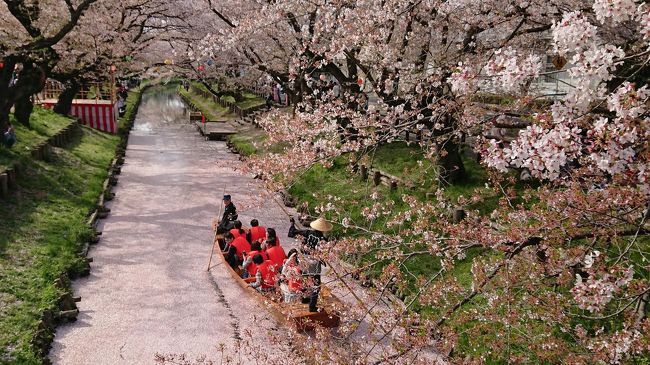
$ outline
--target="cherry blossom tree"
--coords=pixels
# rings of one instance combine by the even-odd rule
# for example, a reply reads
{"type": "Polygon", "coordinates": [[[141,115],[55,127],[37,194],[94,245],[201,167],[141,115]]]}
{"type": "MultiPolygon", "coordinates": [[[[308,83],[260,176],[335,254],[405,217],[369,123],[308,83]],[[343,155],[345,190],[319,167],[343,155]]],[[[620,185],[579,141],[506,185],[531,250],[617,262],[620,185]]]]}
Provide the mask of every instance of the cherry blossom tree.
{"type": "Polygon", "coordinates": [[[72,99],[83,84],[92,81],[107,81],[111,66],[125,74],[134,66],[138,72],[142,70],[138,60],[154,57],[160,57],[147,62],[164,63],[164,56],[159,56],[154,50],[156,42],[165,42],[180,36],[192,28],[185,19],[192,18],[190,11],[179,2],[131,0],[132,1],[104,1],[93,5],[76,28],[55,47],[61,58],[51,76],[66,85],[54,110],[66,114],[69,110],[72,99]]]}
{"type": "MultiPolygon", "coordinates": [[[[393,2],[307,2],[295,0],[277,3],[240,2],[209,4],[217,19],[216,32],[205,39],[203,55],[236,59],[284,84],[297,104],[293,114],[273,113],[261,122],[270,135],[266,143],[287,145],[283,152],[253,158],[249,163],[275,187],[284,185],[318,161],[326,165],[337,156],[348,156],[353,163],[381,143],[402,139],[405,129],[429,131],[420,143],[425,153],[440,163],[440,181],[452,182],[463,175],[457,148],[470,136],[490,173],[489,187],[450,201],[442,184],[429,202],[407,195],[391,205],[376,191],[363,203],[363,217],[355,220],[333,197],[316,212],[328,215],[356,234],[323,246],[321,254],[326,261],[372,256],[376,260],[351,269],[339,268],[336,277],[344,278],[375,267],[381,268],[373,293],[377,301],[390,290],[402,290],[413,282],[415,286],[404,299],[404,306],[391,307],[376,318],[361,299],[347,314],[349,320],[367,319],[396,343],[381,357],[396,362],[430,344],[452,361],[475,358],[476,362],[505,359],[520,362],[618,363],[648,355],[650,321],[647,317],[650,286],[647,255],[649,242],[648,117],[649,8],[646,3],[627,0],[508,2],[499,1],[393,2]],[[494,119],[478,96],[489,91],[514,99],[511,110],[525,116],[526,125],[512,142],[484,138],[494,119]],[[559,71],[543,71],[542,59],[549,53],[568,59],[569,91],[557,100],[549,99],[533,86],[539,76],[556,77],[559,71]],[[425,275],[408,273],[408,262],[430,256],[433,270],[425,275]],[[334,78],[341,87],[340,96],[324,86],[318,74],[334,78]],[[526,170],[535,181],[529,187],[518,185],[516,172],[526,170]],[[466,210],[464,219],[454,222],[449,212],[459,206],[466,210]],[[487,198],[499,201],[491,213],[480,210],[487,198]],[[363,91],[375,100],[365,109],[363,91]],[[356,81],[363,78],[363,90],[356,81]]],[[[354,357],[368,360],[368,350],[360,346],[354,357]]]]}
{"type": "Polygon", "coordinates": [[[0,57],[2,64],[0,71],[0,129],[4,130],[11,107],[15,105],[16,117],[21,122],[29,126],[29,116],[33,107],[30,98],[34,94],[40,91],[44,87],[46,76],[54,67],[59,58],[53,47],[77,26],[79,20],[90,5],[98,0],[64,1],[55,0],[43,1],[12,1],[8,0],[0,4],[0,16],[2,23],[0,30],[2,37],[0,41],[0,57]],[[18,74],[14,74],[15,65],[21,65],[18,74]]]}

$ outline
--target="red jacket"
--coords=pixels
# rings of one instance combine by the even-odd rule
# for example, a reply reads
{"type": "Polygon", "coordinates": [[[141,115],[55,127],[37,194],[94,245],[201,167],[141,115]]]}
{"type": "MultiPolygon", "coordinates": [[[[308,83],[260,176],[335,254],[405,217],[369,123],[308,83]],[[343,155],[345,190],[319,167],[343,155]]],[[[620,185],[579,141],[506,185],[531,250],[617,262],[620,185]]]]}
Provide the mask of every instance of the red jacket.
{"type": "Polygon", "coordinates": [[[302,286],[301,271],[299,266],[289,262],[285,262],[283,270],[283,273],[286,273],[286,277],[289,290],[292,292],[299,292],[302,286]]]}
{"type": "Polygon", "coordinates": [[[243,251],[247,252],[247,253],[251,251],[251,246],[248,242],[245,237],[241,236],[239,236],[232,241],[231,244],[233,246],[237,249],[237,256],[240,261],[244,260],[243,259],[243,251]]]}
{"type": "Polygon", "coordinates": [[[242,236],[244,236],[246,235],[242,235],[238,229],[236,228],[234,228],[229,231],[235,238],[242,236]]]}
{"type": "Polygon", "coordinates": [[[265,259],[263,260],[268,260],[268,257],[265,252],[261,251],[250,251],[252,252],[246,254],[250,257],[251,261],[246,268],[248,272],[250,277],[254,277],[256,273],[257,269],[257,265],[252,261],[252,259],[256,254],[260,254],[265,259]]]}
{"type": "Polygon", "coordinates": [[[262,242],[263,239],[266,238],[266,231],[265,227],[258,226],[256,227],[251,227],[249,231],[250,233],[250,241],[251,243],[257,240],[257,241],[262,242]]]}
{"type": "Polygon", "coordinates": [[[266,252],[270,260],[276,268],[279,268],[287,257],[282,247],[278,245],[277,245],[267,249],[266,252]]]}

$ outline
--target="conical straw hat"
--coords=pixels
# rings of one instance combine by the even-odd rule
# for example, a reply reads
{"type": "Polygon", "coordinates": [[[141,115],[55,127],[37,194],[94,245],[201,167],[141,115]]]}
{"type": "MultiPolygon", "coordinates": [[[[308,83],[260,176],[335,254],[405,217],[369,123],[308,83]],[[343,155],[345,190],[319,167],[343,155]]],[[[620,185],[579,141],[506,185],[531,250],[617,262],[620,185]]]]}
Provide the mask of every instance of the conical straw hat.
{"type": "Polygon", "coordinates": [[[322,217],[319,217],[318,219],[310,223],[310,227],[316,230],[323,232],[327,232],[332,230],[333,226],[332,224],[322,217]]]}

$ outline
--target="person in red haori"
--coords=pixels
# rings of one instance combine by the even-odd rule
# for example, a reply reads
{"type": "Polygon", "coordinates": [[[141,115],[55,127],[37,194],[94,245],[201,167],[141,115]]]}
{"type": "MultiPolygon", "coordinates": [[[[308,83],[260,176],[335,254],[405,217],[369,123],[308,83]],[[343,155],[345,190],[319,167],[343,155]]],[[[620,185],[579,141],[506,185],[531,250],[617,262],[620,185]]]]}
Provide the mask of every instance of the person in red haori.
{"type": "Polygon", "coordinates": [[[277,277],[277,270],[274,266],[270,260],[264,260],[261,254],[258,254],[253,257],[253,262],[257,265],[257,269],[255,277],[256,281],[248,285],[262,292],[274,291],[277,277]]]}
{"type": "Polygon", "coordinates": [[[281,271],[280,282],[280,288],[282,292],[284,301],[287,303],[299,300],[302,298],[302,284],[303,286],[302,273],[299,265],[298,256],[297,258],[298,253],[296,249],[289,250],[289,258],[284,261],[281,271]]]}
{"type": "Polygon", "coordinates": [[[234,238],[230,232],[226,232],[224,235],[224,245],[222,249],[222,253],[223,253],[225,258],[228,263],[233,269],[238,266],[237,251],[236,247],[232,245],[234,238]]]}
{"type": "Polygon", "coordinates": [[[276,244],[277,240],[276,238],[269,238],[266,242],[267,246],[266,251],[267,256],[268,255],[269,259],[278,270],[282,265],[284,261],[287,257],[282,247],[276,244]]]}
{"type": "Polygon", "coordinates": [[[274,228],[267,228],[267,235],[266,240],[263,245],[263,249],[265,250],[269,247],[266,246],[268,246],[266,242],[274,239],[277,246],[281,246],[281,244],[276,232],[274,228]]]}
{"type": "Polygon", "coordinates": [[[253,261],[253,257],[258,254],[261,254],[265,260],[269,258],[268,257],[265,252],[261,250],[261,243],[258,241],[254,241],[251,245],[251,251],[244,256],[244,261],[242,265],[243,268],[242,275],[243,278],[252,277],[256,274],[257,268],[256,264],[253,261]]]}
{"type": "Polygon", "coordinates": [[[246,239],[245,236],[240,236],[235,238],[234,238],[230,245],[236,248],[236,253],[238,261],[241,264],[243,261],[243,253],[246,252],[250,252],[251,250],[251,246],[246,239]]]}
{"type": "Polygon", "coordinates": [[[246,231],[242,228],[242,224],[241,221],[237,221],[239,220],[233,222],[234,226],[229,232],[236,238],[241,236],[245,236],[243,237],[246,238],[246,231]]]}
{"type": "Polygon", "coordinates": [[[259,223],[257,219],[253,219],[250,223],[251,227],[248,234],[248,239],[250,243],[252,243],[256,241],[263,242],[263,241],[267,236],[266,232],[266,228],[262,226],[259,226],[259,223]]]}

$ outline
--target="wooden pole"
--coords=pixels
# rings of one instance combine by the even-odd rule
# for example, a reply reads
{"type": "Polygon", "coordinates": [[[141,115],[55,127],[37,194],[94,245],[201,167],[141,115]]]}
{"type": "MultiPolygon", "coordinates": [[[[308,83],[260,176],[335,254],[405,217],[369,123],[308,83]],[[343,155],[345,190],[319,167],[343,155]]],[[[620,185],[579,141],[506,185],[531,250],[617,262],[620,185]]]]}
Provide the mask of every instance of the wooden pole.
{"type": "Polygon", "coordinates": [[[210,270],[211,262],[214,252],[214,248],[216,240],[217,232],[217,227],[215,227],[213,239],[213,242],[211,246],[212,247],[209,261],[207,269],[208,272],[210,270]]]}
{"type": "MultiPolygon", "coordinates": [[[[207,270],[208,272],[210,269],[211,262],[214,252],[214,247],[215,245],[218,228],[219,220],[217,224],[214,228],[214,232],[213,241],[211,245],[211,252],[207,270]]],[[[221,212],[224,204],[220,204],[220,206],[219,213],[217,217],[221,216],[221,212]]],[[[225,195],[225,183],[222,190],[222,197],[224,193],[225,195]]]]}

